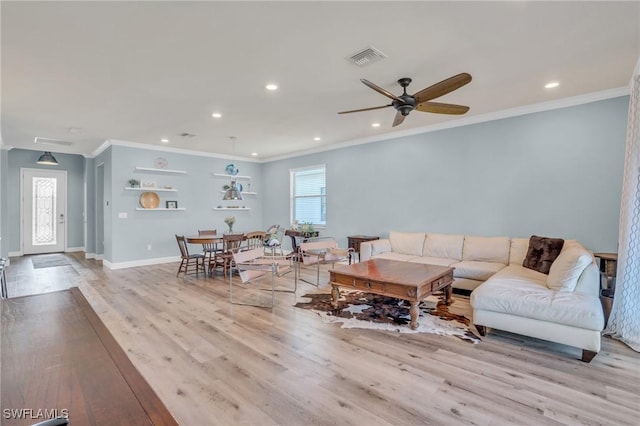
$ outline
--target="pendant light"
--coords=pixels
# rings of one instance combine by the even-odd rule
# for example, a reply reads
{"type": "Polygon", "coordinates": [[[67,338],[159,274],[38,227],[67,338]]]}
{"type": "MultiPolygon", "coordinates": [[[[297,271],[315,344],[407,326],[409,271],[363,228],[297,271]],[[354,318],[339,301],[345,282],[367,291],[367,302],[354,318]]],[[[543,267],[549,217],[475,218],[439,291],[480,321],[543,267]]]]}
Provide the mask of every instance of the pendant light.
{"type": "MultiPolygon", "coordinates": [[[[243,200],[242,194],[238,189],[236,185],[236,180],[235,175],[231,175],[230,186],[226,191],[223,196],[223,200],[243,200]]],[[[235,159],[235,143],[236,137],[232,136],[230,138],[232,142],[233,146],[233,154],[232,159],[235,159]]],[[[235,172],[237,175],[237,170],[234,166],[235,172]]]]}
{"type": "Polygon", "coordinates": [[[54,156],[48,150],[41,155],[37,161],[37,164],[48,165],[58,165],[58,163],[54,156]]]}

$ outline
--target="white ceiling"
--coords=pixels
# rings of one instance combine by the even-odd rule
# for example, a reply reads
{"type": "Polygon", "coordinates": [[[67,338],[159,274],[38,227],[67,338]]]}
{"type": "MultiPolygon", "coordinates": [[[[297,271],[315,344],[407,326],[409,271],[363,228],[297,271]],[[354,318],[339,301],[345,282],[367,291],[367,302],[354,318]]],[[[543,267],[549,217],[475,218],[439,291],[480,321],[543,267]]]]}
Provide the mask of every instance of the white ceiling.
{"type": "Polygon", "coordinates": [[[46,148],[58,152],[89,154],[109,139],[232,155],[231,135],[237,136],[236,155],[248,156],[255,151],[261,160],[316,149],[334,144],[423,127],[460,117],[414,112],[397,128],[390,127],[396,112],[392,108],[338,116],[338,111],[389,104],[388,99],[359,83],[362,77],[400,95],[396,79],[411,76],[410,94],[462,71],[473,75],[472,83],[437,100],[471,106],[470,116],[626,86],[640,54],[640,2],[172,2],[1,2],[1,130],[4,145],[44,151],[45,147],[34,143],[35,136],[74,142],[71,146],[46,148]],[[384,60],[359,69],[344,58],[371,44],[388,56],[384,60]],[[266,82],[277,82],[281,88],[274,93],[264,90],[266,82]],[[542,87],[552,79],[562,84],[552,91],[542,87]],[[178,136],[182,131],[198,135],[190,139],[178,136]],[[210,117],[215,110],[224,114],[220,120],[210,117]],[[383,125],[376,130],[369,125],[376,121],[383,125]],[[170,138],[168,145],[160,143],[161,138],[170,138]]]}

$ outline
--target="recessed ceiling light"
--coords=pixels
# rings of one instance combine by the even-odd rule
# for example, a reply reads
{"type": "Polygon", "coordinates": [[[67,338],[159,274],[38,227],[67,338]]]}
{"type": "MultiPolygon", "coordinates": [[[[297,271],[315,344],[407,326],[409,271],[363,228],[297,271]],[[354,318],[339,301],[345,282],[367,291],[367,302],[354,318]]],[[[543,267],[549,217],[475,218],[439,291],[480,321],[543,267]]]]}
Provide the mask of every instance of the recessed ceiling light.
{"type": "Polygon", "coordinates": [[[551,82],[550,82],[545,85],[545,88],[549,89],[558,87],[559,86],[559,82],[555,81],[551,82]]]}
{"type": "Polygon", "coordinates": [[[256,152],[252,152],[251,155],[254,156],[258,156],[258,153],[256,152]]]}
{"type": "Polygon", "coordinates": [[[222,114],[217,112],[213,112],[215,113],[212,113],[212,117],[215,118],[221,118],[222,116],[222,114]]]}
{"type": "Polygon", "coordinates": [[[377,128],[378,127],[380,127],[380,123],[373,123],[372,122],[371,127],[377,128]]]}
{"type": "Polygon", "coordinates": [[[314,137],[313,140],[315,141],[319,141],[322,139],[319,137],[314,137]]]}
{"type": "Polygon", "coordinates": [[[273,83],[270,83],[265,86],[267,90],[272,91],[274,91],[278,89],[278,85],[273,83]]]}
{"type": "Polygon", "coordinates": [[[165,143],[169,143],[169,139],[164,138],[160,140],[162,141],[160,142],[165,143]]]}

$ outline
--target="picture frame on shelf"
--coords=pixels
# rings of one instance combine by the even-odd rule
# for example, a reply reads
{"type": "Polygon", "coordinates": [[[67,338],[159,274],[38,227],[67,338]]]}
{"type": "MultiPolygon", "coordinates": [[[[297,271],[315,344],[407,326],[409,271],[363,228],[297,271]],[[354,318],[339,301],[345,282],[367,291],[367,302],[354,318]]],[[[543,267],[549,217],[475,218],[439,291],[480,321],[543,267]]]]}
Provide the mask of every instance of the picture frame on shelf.
{"type": "Polygon", "coordinates": [[[166,208],[169,209],[177,209],[178,207],[178,202],[173,200],[169,201],[170,200],[166,201],[166,208]]]}

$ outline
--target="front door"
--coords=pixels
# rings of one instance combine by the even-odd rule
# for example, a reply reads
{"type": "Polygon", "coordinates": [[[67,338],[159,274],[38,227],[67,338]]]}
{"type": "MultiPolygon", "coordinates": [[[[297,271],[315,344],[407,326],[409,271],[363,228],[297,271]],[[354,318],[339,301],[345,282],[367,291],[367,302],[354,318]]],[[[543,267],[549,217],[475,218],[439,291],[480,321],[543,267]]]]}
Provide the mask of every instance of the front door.
{"type": "Polygon", "coordinates": [[[60,252],[65,251],[66,223],[66,171],[35,169],[23,169],[21,183],[22,206],[23,254],[30,254],[60,252]]]}

